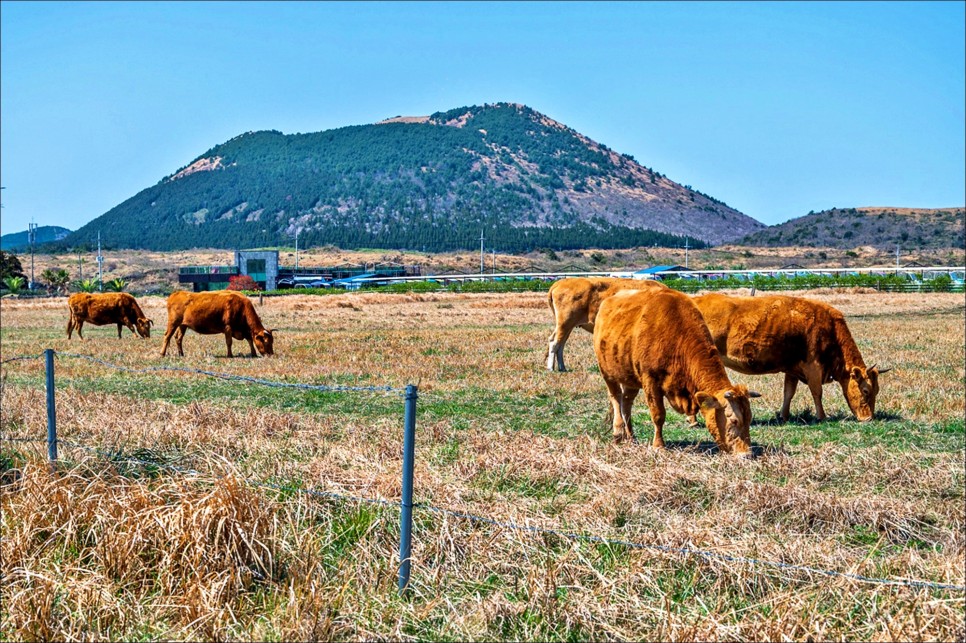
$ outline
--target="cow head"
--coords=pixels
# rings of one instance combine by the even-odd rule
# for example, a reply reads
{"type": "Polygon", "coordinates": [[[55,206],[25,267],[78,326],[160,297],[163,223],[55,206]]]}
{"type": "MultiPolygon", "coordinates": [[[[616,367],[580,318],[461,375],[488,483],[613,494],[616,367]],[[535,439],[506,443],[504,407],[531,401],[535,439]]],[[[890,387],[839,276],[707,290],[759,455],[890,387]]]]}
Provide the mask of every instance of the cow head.
{"type": "Polygon", "coordinates": [[[260,354],[264,356],[274,356],[273,345],[274,335],[275,329],[268,330],[264,329],[253,334],[253,343],[260,354]]]}
{"type": "Polygon", "coordinates": [[[142,317],[138,317],[135,322],[135,327],[139,335],[143,338],[150,338],[150,328],[152,324],[153,326],[153,321],[149,319],[142,317]]]}
{"type": "Polygon", "coordinates": [[[843,383],[843,393],[851,410],[857,419],[862,422],[871,420],[874,416],[876,399],[879,390],[878,375],[891,369],[878,369],[875,365],[869,368],[854,366],[849,370],[848,380],[843,383]]]}
{"type": "Polygon", "coordinates": [[[705,418],[707,428],[715,439],[721,451],[747,457],[752,457],[750,437],[750,429],[751,415],[750,398],[761,397],[758,393],[748,390],[745,386],[739,385],[719,390],[713,394],[700,391],[694,395],[705,418]]]}

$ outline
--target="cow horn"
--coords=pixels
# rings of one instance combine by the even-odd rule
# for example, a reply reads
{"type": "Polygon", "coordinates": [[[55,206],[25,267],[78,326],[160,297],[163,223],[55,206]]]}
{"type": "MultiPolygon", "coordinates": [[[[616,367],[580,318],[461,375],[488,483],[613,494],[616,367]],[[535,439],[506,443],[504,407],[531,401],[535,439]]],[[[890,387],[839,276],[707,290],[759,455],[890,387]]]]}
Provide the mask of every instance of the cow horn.
{"type": "Polygon", "coordinates": [[[148,318],[147,322],[149,326],[153,326],[153,320],[149,319],[148,318]]]}
{"type": "Polygon", "coordinates": [[[732,399],[734,395],[734,392],[729,390],[724,393],[724,397],[727,399],[732,399]]]}

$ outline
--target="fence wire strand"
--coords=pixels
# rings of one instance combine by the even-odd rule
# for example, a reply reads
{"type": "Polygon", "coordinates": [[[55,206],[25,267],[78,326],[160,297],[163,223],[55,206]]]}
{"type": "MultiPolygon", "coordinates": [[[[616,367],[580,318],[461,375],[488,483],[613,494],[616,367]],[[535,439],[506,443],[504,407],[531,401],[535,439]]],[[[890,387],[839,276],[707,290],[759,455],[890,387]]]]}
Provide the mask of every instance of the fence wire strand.
{"type": "Polygon", "coordinates": [[[256,378],[248,376],[223,373],[190,368],[167,366],[157,366],[138,369],[119,365],[88,355],[56,351],[57,357],[67,357],[83,359],[125,372],[142,373],[165,371],[198,374],[230,381],[243,381],[248,383],[277,388],[289,388],[325,392],[393,392],[402,393],[405,389],[386,386],[368,386],[314,385],[299,383],[280,382],[256,378]]]}
{"type": "Polygon", "coordinates": [[[29,360],[42,358],[44,354],[39,354],[35,355],[17,356],[11,358],[0,360],[0,364],[6,364],[12,362],[29,360]]]}
{"type": "MultiPolygon", "coordinates": [[[[422,503],[413,503],[412,508],[510,530],[535,534],[552,535],[569,540],[625,547],[631,549],[655,551],[671,555],[696,556],[708,559],[832,577],[873,584],[966,592],[966,586],[918,580],[880,578],[807,566],[726,554],[689,547],[675,547],[634,542],[531,525],[523,525],[422,503]]],[[[278,382],[237,375],[175,367],[153,367],[138,369],[121,366],[88,355],[56,352],[58,356],[86,359],[121,371],[138,372],[172,371],[201,374],[228,380],[237,380],[268,386],[332,392],[397,392],[404,393],[404,389],[389,387],[359,387],[312,385],[278,382]]],[[[403,503],[379,499],[360,497],[315,489],[296,487],[244,478],[245,482],[253,486],[329,499],[400,508],[403,503]]],[[[187,475],[201,476],[201,472],[169,464],[150,461],[59,439],[58,444],[91,452],[112,461],[125,462],[164,469],[187,475]]],[[[39,358],[43,355],[15,357],[3,360],[0,364],[39,358]]],[[[44,442],[44,439],[12,438],[1,438],[7,441],[44,442]]]]}

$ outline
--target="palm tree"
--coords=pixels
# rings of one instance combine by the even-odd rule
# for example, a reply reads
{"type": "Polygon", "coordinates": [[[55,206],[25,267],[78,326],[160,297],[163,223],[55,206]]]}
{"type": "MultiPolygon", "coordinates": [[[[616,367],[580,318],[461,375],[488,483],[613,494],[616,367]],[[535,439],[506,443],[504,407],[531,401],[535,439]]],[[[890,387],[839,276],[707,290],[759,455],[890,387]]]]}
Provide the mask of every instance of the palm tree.
{"type": "Polygon", "coordinates": [[[18,294],[26,283],[25,279],[22,277],[16,276],[18,277],[8,277],[3,280],[4,283],[7,287],[11,294],[18,294]]]}
{"type": "Polygon", "coordinates": [[[57,271],[48,267],[40,275],[41,282],[43,283],[48,295],[52,295],[54,291],[57,287],[56,283],[57,277],[57,271]]]}

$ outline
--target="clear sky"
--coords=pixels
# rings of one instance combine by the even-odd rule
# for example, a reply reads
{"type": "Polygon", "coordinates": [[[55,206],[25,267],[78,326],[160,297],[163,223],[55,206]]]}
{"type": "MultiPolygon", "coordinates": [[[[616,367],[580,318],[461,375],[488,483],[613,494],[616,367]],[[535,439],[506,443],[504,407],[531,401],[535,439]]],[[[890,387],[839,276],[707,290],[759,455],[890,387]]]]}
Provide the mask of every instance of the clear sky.
{"type": "Polygon", "coordinates": [[[869,206],[950,207],[966,204],[966,2],[670,2],[352,2],[348,3],[170,2],[4,2],[0,3],[0,172],[3,234],[25,230],[29,221],[75,229],[240,132],[265,129],[304,133],[374,122],[397,115],[423,115],[463,106],[506,101],[529,106],[683,184],[690,185],[769,225],[828,208],[869,206]]]}

